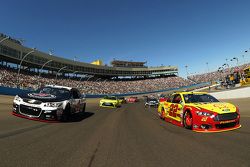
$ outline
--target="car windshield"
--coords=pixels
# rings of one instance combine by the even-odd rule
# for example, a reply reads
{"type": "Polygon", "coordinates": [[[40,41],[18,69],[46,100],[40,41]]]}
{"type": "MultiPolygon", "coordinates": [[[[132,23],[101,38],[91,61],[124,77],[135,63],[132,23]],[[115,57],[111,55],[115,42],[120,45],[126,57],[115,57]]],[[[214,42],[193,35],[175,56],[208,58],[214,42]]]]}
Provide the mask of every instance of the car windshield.
{"type": "Polygon", "coordinates": [[[149,98],[148,101],[159,101],[155,98],[149,98]]]}
{"type": "Polygon", "coordinates": [[[207,102],[219,102],[216,98],[210,95],[206,94],[186,94],[184,95],[185,103],[192,103],[207,102]]]}
{"type": "Polygon", "coordinates": [[[69,90],[62,88],[57,88],[45,87],[40,89],[39,88],[38,93],[47,94],[56,95],[54,96],[69,97],[70,95],[70,94],[69,90]]]}
{"type": "Polygon", "coordinates": [[[112,100],[116,100],[116,97],[111,96],[110,98],[110,96],[106,96],[106,97],[103,98],[105,99],[112,100]]]}

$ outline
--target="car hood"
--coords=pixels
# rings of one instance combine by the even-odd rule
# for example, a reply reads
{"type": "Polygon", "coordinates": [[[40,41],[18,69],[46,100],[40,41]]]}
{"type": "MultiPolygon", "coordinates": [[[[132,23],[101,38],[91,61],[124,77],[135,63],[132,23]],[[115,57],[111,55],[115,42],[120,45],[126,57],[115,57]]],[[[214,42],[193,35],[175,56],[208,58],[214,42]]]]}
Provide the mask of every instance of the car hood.
{"type": "Polygon", "coordinates": [[[41,93],[32,92],[28,93],[25,93],[17,95],[23,99],[32,99],[37,100],[43,102],[58,102],[63,101],[69,99],[68,97],[58,96],[54,96],[56,95],[41,93]]]}
{"type": "Polygon", "coordinates": [[[108,102],[113,103],[119,101],[117,100],[105,99],[101,99],[102,102],[108,102]]]}
{"type": "Polygon", "coordinates": [[[194,103],[189,105],[195,107],[200,110],[202,110],[203,109],[211,111],[219,114],[230,113],[236,112],[236,106],[232,105],[234,104],[223,102],[216,102],[212,103],[194,103]]]}
{"type": "Polygon", "coordinates": [[[153,100],[151,101],[151,100],[147,102],[149,103],[158,103],[158,101],[153,100]]]}

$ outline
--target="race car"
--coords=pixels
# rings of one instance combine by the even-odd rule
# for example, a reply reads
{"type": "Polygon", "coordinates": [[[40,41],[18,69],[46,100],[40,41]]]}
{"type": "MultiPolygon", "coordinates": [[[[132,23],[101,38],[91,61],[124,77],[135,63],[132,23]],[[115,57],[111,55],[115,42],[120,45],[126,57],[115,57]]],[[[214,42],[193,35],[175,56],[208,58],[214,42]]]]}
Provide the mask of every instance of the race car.
{"type": "Polygon", "coordinates": [[[176,125],[190,129],[197,132],[218,132],[232,130],[236,129],[241,127],[240,122],[240,115],[238,107],[237,107],[232,104],[224,102],[220,102],[214,97],[210,95],[205,92],[178,92],[180,93],[175,93],[171,95],[169,100],[164,102],[160,102],[158,109],[158,113],[160,117],[166,121],[176,125]]]}
{"type": "Polygon", "coordinates": [[[146,107],[152,107],[150,106],[154,107],[158,107],[159,102],[158,99],[157,99],[153,97],[149,97],[146,99],[145,106],[146,107]]]}
{"type": "Polygon", "coordinates": [[[79,90],[75,88],[60,86],[52,85],[48,85],[44,87],[33,92],[16,95],[13,102],[13,110],[12,114],[16,116],[35,120],[52,121],[68,121],[71,115],[77,113],[85,113],[86,103],[85,95],[82,95],[79,90]]]}
{"type": "Polygon", "coordinates": [[[114,96],[107,96],[103,97],[100,101],[99,106],[102,107],[110,107],[114,108],[119,107],[121,106],[118,98],[114,96]]]}
{"type": "Polygon", "coordinates": [[[129,103],[134,103],[139,101],[138,97],[134,96],[132,97],[130,97],[126,99],[126,102],[129,103]]]}

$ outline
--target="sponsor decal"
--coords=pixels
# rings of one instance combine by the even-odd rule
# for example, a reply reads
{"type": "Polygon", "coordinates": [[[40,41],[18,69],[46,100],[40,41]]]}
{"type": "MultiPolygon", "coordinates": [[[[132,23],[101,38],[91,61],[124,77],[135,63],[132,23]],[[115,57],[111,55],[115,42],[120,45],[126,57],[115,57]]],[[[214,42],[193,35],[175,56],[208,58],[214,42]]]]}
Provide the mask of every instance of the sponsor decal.
{"type": "Polygon", "coordinates": [[[206,122],[208,118],[209,117],[202,117],[201,121],[204,122],[206,122]]]}
{"type": "Polygon", "coordinates": [[[223,109],[227,109],[227,105],[223,104],[214,104],[212,105],[216,108],[223,109]]]}
{"type": "Polygon", "coordinates": [[[29,93],[28,96],[34,98],[48,99],[56,98],[56,96],[54,95],[42,93],[29,93]]]}
{"type": "Polygon", "coordinates": [[[229,120],[227,121],[220,121],[220,124],[224,124],[228,123],[235,122],[235,120],[229,120]]]}

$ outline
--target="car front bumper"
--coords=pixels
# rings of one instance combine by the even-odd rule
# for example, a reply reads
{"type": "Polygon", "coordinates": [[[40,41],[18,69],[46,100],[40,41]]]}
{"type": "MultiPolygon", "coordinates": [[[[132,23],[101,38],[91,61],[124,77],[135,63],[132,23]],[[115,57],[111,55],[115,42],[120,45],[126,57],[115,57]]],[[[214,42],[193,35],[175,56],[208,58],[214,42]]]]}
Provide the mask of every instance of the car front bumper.
{"type": "Polygon", "coordinates": [[[60,108],[43,108],[35,107],[19,104],[17,104],[13,103],[13,110],[12,114],[19,117],[24,118],[30,119],[31,120],[35,120],[47,122],[58,122],[60,115],[61,117],[62,109],[60,108]]]}

